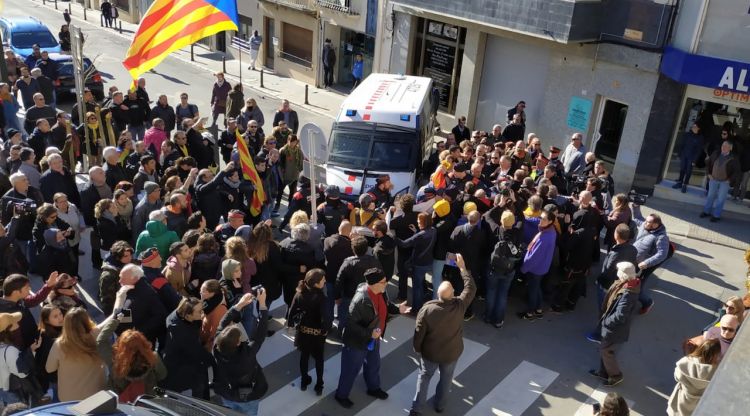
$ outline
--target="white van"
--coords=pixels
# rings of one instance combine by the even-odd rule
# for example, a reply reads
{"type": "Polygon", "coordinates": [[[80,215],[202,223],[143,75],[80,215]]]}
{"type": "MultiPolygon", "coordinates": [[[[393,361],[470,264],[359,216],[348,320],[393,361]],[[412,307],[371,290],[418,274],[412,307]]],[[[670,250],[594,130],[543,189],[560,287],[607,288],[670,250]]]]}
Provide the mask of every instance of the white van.
{"type": "MultiPolygon", "coordinates": [[[[433,83],[430,78],[387,74],[370,74],[349,96],[343,103],[325,147],[325,180],[328,185],[338,185],[345,199],[354,199],[375,185],[376,178],[382,174],[389,174],[393,185],[392,195],[408,192],[415,192],[422,162],[432,149],[434,113],[438,104],[433,97],[433,83]]],[[[319,142],[317,149],[323,148],[319,142]]]]}

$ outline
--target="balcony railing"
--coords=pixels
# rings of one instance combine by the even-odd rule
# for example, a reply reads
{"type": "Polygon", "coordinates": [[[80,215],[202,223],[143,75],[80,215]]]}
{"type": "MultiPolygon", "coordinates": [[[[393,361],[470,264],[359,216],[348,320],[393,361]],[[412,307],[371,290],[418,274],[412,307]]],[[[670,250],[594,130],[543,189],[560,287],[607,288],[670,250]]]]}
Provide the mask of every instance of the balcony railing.
{"type": "Polygon", "coordinates": [[[308,68],[312,68],[312,63],[310,60],[300,57],[294,55],[280,50],[279,56],[283,59],[294,63],[308,68]]]}
{"type": "Polygon", "coordinates": [[[299,10],[304,11],[310,12],[318,10],[317,0],[260,0],[270,3],[272,3],[299,10]]]}
{"type": "Polygon", "coordinates": [[[359,15],[359,12],[352,9],[351,4],[351,0],[317,0],[317,4],[321,7],[341,12],[345,14],[352,15],[359,15]]]}

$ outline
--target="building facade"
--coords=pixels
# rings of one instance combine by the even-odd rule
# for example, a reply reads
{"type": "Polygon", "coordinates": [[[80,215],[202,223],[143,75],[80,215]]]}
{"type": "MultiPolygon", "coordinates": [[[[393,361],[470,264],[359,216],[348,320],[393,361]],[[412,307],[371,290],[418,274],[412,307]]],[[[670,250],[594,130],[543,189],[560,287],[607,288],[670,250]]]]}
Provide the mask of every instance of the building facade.
{"type": "Polygon", "coordinates": [[[495,123],[507,124],[507,111],[522,100],[526,102],[526,133],[534,132],[547,144],[562,147],[568,144],[570,135],[576,132],[584,133],[586,147],[610,165],[618,190],[627,192],[634,183],[644,144],[646,130],[660,78],[659,66],[675,13],[674,1],[624,0],[615,1],[511,0],[492,2],[479,2],[468,0],[391,0],[385,11],[381,71],[431,76],[440,89],[440,108],[445,131],[455,126],[455,116],[467,116],[469,126],[477,130],[490,130],[495,123]]]}
{"type": "Polygon", "coordinates": [[[264,40],[259,59],[264,67],[280,75],[297,79],[318,86],[322,85],[323,70],[321,60],[324,41],[330,39],[337,57],[334,72],[334,83],[345,86],[352,83],[351,75],[352,63],[356,54],[363,54],[365,76],[370,73],[377,63],[381,10],[384,5],[384,0],[260,0],[259,23],[264,40]]]}
{"type": "MultiPolygon", "coordinates": [[[[694,123],[698,123],[707,142],[706,153],[699,156],[690,181],[691,193],[694,199],[702,199],[705,180],[705,170],[704,157],[720,147],[723,129],[727,129],[731,136],[735,136],[740,149],[749,148],[750,125],[750,49],[746,40],[750,32],[750,3],[740,0],[713,1],[695,0],[690,2],[683,2],[676,24],[671,44],[665,52],[660,68],[661,76],[667,79],[675,98],[669,106],[672,114],[671,123],[663,127],[665,134],[658,137],[660,147],[664,147],[663,156],[653,172],[643,179],[657,181],[656,192],[664,197],[673,198],[676,192],[670,188],[679,173],[679,153],[682,143],[682,136],[694,123]]],[[[653,123],[657,124],[657,118],[654,114],[653,123]]]]}

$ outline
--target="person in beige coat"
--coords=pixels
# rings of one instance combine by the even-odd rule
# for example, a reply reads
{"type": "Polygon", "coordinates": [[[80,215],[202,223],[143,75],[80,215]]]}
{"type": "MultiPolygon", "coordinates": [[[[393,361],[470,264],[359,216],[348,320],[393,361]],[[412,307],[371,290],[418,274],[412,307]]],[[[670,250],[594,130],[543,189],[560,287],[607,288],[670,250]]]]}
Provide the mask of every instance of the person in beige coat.
{"type": "Polygon", "coordinates": [[[720,342],[716,339],[709,339],[693,352],[678,361],[674,372],[674,377],[677,383],[669,399],[667,411],[669,416],[691,416],[710,381],[721,358],[721,349],[720,342]]]}
{"type": "Polygon", "coordinates": [[[72,401],[81,400],[107,388],[106,369],[112,362],[110,343],[112,335],[120,321],[118,315],[123,305],[130,286],[124,286],[117,292],[113,315],[98,325],[93,322],[85,309],[77,307],[69,311],[64,318],[63,328],[61,336],[56,339],[49,353],[45,367],[48,373],[58,371],[58,394],[60,401],[72,401]]]}

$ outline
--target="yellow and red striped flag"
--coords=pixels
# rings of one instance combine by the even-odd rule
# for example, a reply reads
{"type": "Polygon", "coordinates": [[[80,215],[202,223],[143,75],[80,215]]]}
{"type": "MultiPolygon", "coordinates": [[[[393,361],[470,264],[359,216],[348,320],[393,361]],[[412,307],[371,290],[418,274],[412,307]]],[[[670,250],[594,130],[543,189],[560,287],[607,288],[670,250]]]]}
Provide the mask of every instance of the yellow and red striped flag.
{"type": "Polygon", "coordinates": [[[174,51],[191,44],[205,37],[227,30],[238,31],[238,21],[236,0],[155,0],[144,15],[124,59],[123,64],[134,79],[156,66],[169,54],[174,51]]]}
{"type": "Polygon", "coordinates": [[[259,215],[262,210],[262,206],[266,199],[266,195],[263,188],[263,184],[256,170],[252,156],[245,140],[239,133],[239,129],[235,130],[236,136],[237,148],[239,156],[239,160],[243,178],[252,182],[255,188],[252,200],[250,203],[250,211],[251,215],[255,216],[259,215]]]}

